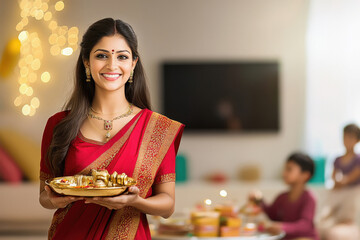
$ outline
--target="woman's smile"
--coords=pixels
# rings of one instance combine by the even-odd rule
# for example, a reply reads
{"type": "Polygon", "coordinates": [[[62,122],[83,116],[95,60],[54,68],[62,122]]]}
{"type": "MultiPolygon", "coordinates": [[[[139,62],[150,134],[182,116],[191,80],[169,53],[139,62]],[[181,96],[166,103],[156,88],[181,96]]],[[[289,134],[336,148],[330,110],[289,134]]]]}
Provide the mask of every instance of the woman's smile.
{"type": "Polygon", "coordinates": [[[116,80],[121,76],[123,75],[119,73],[101,73],[100,75],[104,78],[109,81],[114,81],[116,80]]]}

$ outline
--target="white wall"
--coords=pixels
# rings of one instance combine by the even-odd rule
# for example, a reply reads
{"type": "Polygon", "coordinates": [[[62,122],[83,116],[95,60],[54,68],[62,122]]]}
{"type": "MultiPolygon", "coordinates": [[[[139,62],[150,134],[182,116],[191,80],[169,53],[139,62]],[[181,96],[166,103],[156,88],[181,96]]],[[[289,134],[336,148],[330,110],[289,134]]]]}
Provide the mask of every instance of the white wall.
{"type": "MultiPolygon", "coordinates": [[[[65,1],[65,11],[56,14],[59,24],[78,26],[82,34],[92,22],[108,16],[122,19],[130,23],[138,34],[140,51],[147,74],[155,110],[161,110],[160,96],[160,62],[177,59],[186,60],[237,60],[276,59],[281,63],[281,131],[277,134],[256,134],[238,135],[216,134],[184,135],[180,151],[188,155],[191,178],[196,179],[213,170],[223,170],[233,177],[242,164],[256,163],[261,164],[264,177],[269,178],[278,176],[285,158],[292,150],[302,149],[305,105],[305,31],[308,1],[300,0],[283,1],[283,0],[155,0],[150,1],[130,0],[123,1],[113,0],[102,1],[88,0],[79,0],[75,1],[65,1]]],[[[44,68],[53,73],[54,77],[50,83],[36,85],[35,91],[41,102],[41,107],[35,117],[23,117],[12,103],[17,93],[16,78],[0,81],[0,126],[10,126],[21,130],[39,142],[45,122],[50,115],[59,110],[71,88],[71,78],[76,57],[52,57],[47,53],[44,68]]],[[[0,21],[8,24],[1,24],[0,52],[2,51],[7,37],[16,36],[15,25],[20,18],[18,9],[15,1],[0,0],[0,21]]],[[[42,24],[37,29],[42,35],[49,33],[42,24]]]]}

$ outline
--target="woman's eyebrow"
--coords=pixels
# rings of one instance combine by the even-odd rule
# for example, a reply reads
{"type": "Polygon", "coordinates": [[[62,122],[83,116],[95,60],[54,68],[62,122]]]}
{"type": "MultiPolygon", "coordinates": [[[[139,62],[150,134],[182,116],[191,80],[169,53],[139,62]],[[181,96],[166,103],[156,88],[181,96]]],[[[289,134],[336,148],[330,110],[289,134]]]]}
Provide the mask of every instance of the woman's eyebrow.
{"type": "MultiPolygon", "coordinates": [[[[97,51],[101,51],[105,52],[110,53],[110,51],[103,49],[98,49],[93,52],[96,53],[97,51]]],[[[127,50],[118,50],[120,51],[116,51],[116,53],[127,52],[130,54],[131,53],[127,50]]]]}

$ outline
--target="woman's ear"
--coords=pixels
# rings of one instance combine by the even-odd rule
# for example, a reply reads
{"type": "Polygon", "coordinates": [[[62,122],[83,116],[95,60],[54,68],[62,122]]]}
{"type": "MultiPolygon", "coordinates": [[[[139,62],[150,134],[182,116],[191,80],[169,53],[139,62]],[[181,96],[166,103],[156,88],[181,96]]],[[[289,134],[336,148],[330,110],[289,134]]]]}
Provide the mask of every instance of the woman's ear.
{"type": "Polygon", "coordinates": [[[89,60],[85,59],[83,59],[83,63],[85,67],[89,67],[89,60]]]}
{"type": "Polygon", "coordinates": [[[138,57],[137,57],[133,59],[132,64],[132,70],[133,72],[135,68],[138,61],[138,57]]]}

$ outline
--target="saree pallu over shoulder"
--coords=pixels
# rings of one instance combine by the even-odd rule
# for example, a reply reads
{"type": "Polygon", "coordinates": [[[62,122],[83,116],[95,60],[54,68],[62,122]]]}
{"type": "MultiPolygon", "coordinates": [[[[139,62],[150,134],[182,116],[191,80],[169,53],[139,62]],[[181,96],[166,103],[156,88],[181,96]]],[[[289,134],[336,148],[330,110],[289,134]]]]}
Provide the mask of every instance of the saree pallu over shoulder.
{"type": "MultiPolygon", "coordinates": [[[[137,185],[140,191],[140,196],[144,198],[153,184],[156,173],[163,159],[170,147],[175,141],[177,136],[182,133],[183,125],[166,117],[154,112],[152,112],[143,137],[134,171],[133,176],[137,181],[137,185]]],[[[111,221],[106,239],[119,239],[123,240],[128,239],[134,239],[138,228],[141,213],[137,209],[130,207],[126,207],[115,212],[111,221]]],[[[171,174],[166,177],[172,179],[166,179],[169,181],[175,181],[175,174],[171,174]]]]}

